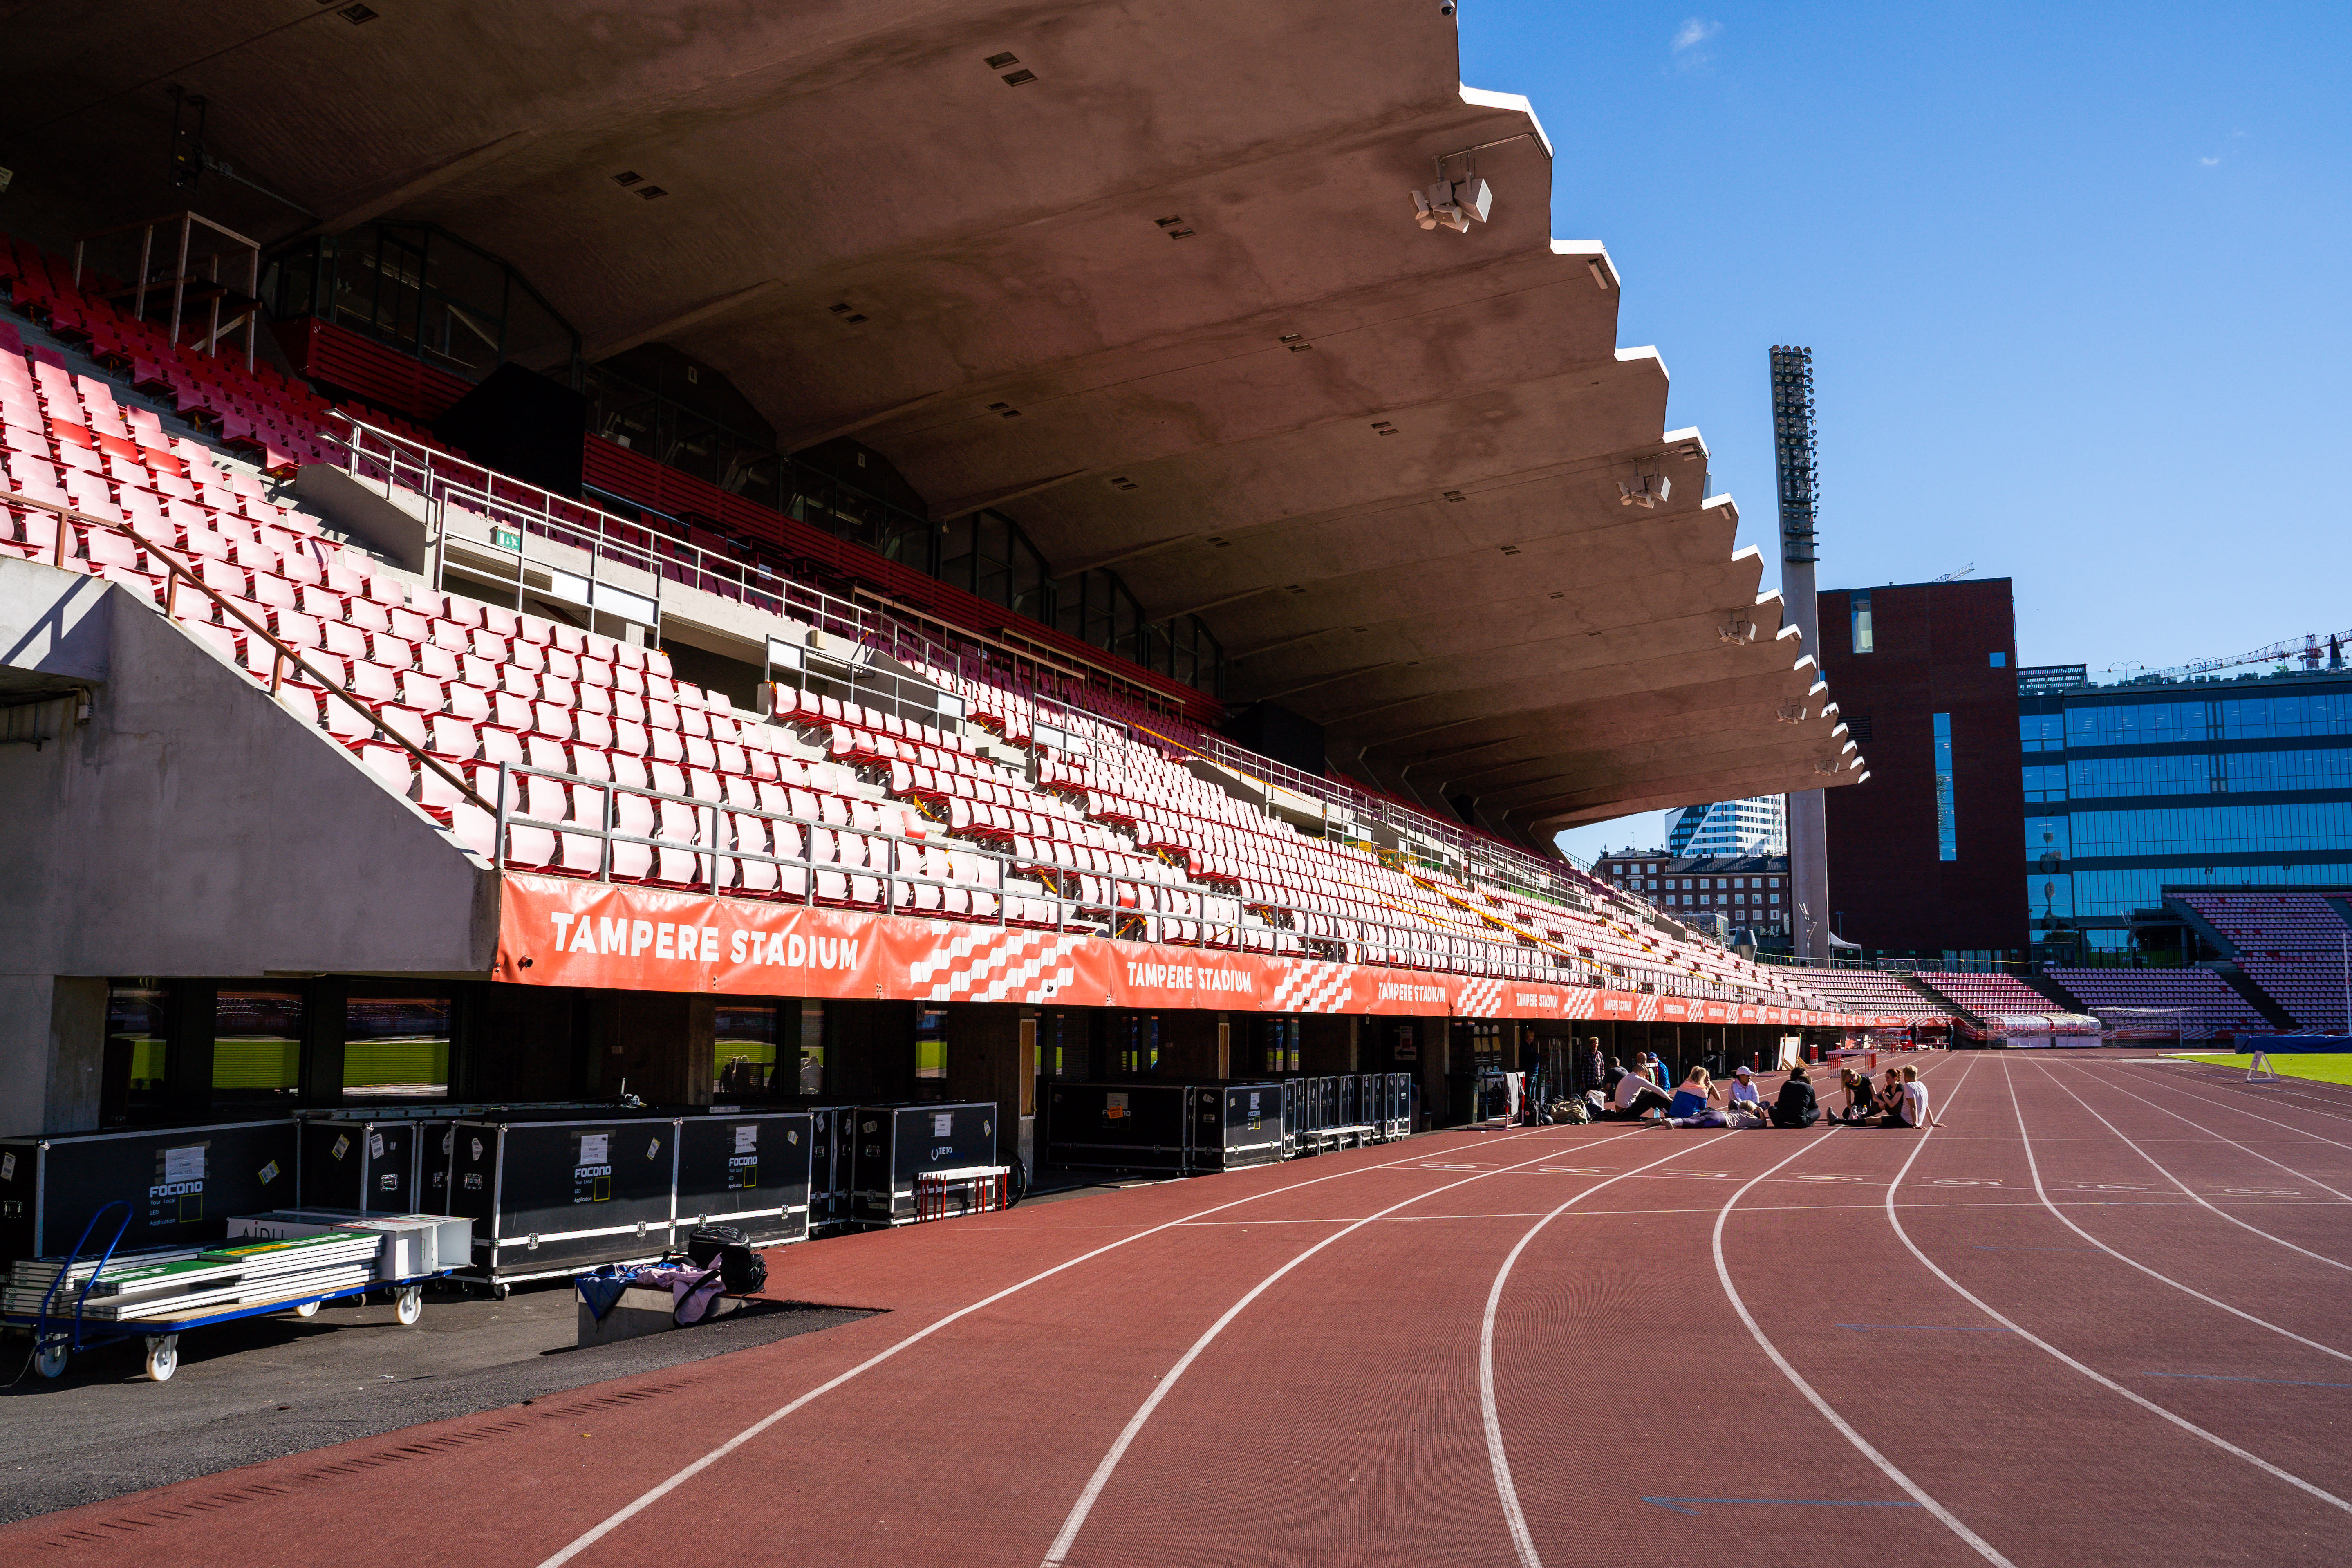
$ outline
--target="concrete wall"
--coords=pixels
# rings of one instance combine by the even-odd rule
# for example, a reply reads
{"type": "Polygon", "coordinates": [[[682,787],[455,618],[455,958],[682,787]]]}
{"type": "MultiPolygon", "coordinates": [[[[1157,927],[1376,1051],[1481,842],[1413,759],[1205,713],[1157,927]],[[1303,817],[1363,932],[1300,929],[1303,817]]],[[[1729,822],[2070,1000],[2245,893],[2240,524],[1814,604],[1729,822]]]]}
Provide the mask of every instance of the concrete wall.
{"type": "MultiPolygon", "coordinates": [[[[303,974],[330,972],[485,975],[496,946],[497,879],[412,805],[394,795],[348,753],[122,589],[20,560],[0,560],[0,679],[20,690],[68,683],[89,691],[89,717],[52,744],[0,748],[0,977],[15,998],[41,995],[54,976],[303,974]]],[[[102,1002],[94,1019],[42,1006],[0,1008],[0,1134],[94,1123],[96,1100],[51,1075],[58,1058],[50,1020],[69,1016],[91,1035],[65,1047],[70,1056],[100,1048],[102,1002]]]]}

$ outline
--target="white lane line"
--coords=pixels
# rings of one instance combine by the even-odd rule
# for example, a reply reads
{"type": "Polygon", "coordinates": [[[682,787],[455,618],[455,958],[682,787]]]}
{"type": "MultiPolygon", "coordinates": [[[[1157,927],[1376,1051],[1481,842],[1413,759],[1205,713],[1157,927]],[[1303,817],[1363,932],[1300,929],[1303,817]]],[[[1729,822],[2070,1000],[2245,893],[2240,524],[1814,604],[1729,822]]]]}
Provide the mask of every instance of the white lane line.
{"type": "MultiPolygon", "coordinates": [[[[2233,1089],[2231,1099],[2289,1102],[2309,1113],[2338,1121],[2348,1121],[2352,1119],[2335,1110],[2319,1109],[2323,1106],[2344,1106],[2347,1101],[2331,1097],[2317,1097],[2281,1087],[2285,1083],[2308,1080],[2281,1079],[2258,1093],[2248,1093],[2249,1085],[2232,1075],[2231,1069],[2215,1067],[2210,1073],[2200,1072],[2193,1076],[2192,1081],[2203,1081],[2220,1088],[2233,1089]]],[[[2199,1063],[2194,1067],[2206,1068],[2212,1065],[2199,1063]]]]}
{"type": "MultiPolygon", "coordinates": [[[[1363,1226],[1404,1206],[1518,1166],[1506,1166],[1478,1173],[1412,1197],[1355,1223],[1306,1248],[1258,1283],[1215,1321],[1165,1374],[1128,1423],[1087,1482],[1043,1561],[1043,1568],[1061,1568],[1095,1505],[1129,1447],[1176,1383],[1218,1335],[1262,1294],[1309,1258],[1363,1226]]],[[[1637,1131],[1595,1142],[1604,1143],[1642,1135],[1637,1131]]],[[[1558,1155],[1546,1155],[1520,1163],[1527,1166],[1558,1155]]]]}
{"type": "Polygon", "coordinates": [[[2210,1138],[2228,1144],[2325,1190],[2339,1198],[2352,1201],[2352,1193],[2347,1193],[2319,1179],[2216,1131],[2206,1124],[2195,1121],[2156,1101],[2131,1092],[2115,1082],[2101,1079],[2102,1088],[2132,1099],[2203,1132],[2210,1138]]]}
{"type": "MultiPolygon", "coordinates": [[[[786,1404],[652,1488],[543,1561],[540,1568],[558,1568],[689,1479],[811,1402],[961,1320],[1044,1280],[1130,1243],[1244,1204],[1356,1174],[1402,1166],[1427,1156],[1423,1152],[1406,1159],[1341,1171],[1233,1200],[1127,1236],[1062,1262],[947,1315],[786,1404]]],[[[1512,1139],[1534,1136],[1533,1131],[1508,1135],[1512,1139]]]]}
{"type": "MultiPolygon", "coordinates": [[[[1494,1373],[1494,1333],[1502,1291],[1518,1259],[1541,1230],[1583,1198],[1616,1182],[1654,1168],[1662,1160],[1595,1184],[1538,1218],[1504,1260],[1490,1289],[1482,1321],[1480,1345],[1480,1382],[1482,1415],[1492,1473],[1513,1545],[1522,1568],[1543,1568],[1518,1497],[1501,1429],[1494,1373]]],[[[1810,1140],[1801,1148],[1749,1180],[1732,1195],[1731,1204],[1813,1146],[1815,1141],[1810,1140]]],[[[1729,1289],[1727,1276],[1723,1275],[1720,1247],[1721,1216],[1719,1212],[1715,1234],[1718,1273],[1729,1289]]],[[[1667,1211],[1607,1211],[1634,1213],[1702,1213],[1706,1210],[1671,1210],[1667,1211]]],[[[1751,1331],[1761,1337],[1751,1318],[1747,1320],[1751,1331]]],[[[1731,1293],[1736,1306],[1740,1306],[1736,1291],[1731,1293]]],[[[1924,1493],[1915,1494],[1933,1507],[1924,1493]]],[[[1667,1173],[1667,1176],[1681,1177],[1685,1173],[1667,1173]]],[[[1590,1210],[1585,1217],[1600,1216],[1590,1210]]],[[[1993,1561],[2007,1563],[1996,1554],[1993,1561]]],[[[1866,1205],[1818,1205],[1843,1207],[1866,1205]]],[[[1783,1370],[1796,1374],[1783,1363],[1783,1370]]],[[[1823,1134],[1833,1135],[1835,1128],[1823,1134]]],[[[1957,1528],[1965,1528],[1948,1519],[1957,1528]]]]}
{"type": "Polygon", "coordinates": [[[2132,1258],[2087,1231],[2056,1206],[2042,1185],[2032,1140],[2025,1125],[2011,1079],[2008,1085],[2029,1169],[2044,1208],[2078,1235],[2106,1254],[2146,1275],[2234,1316],[2340,1360],[2352,1362],[2352,1355],[2293,1332],[2204,1293],[2132,1258]]]}
{"type": "Polygon", "coordinates": [[[2352,1515],[2352,1502],[2319,1487],[2140,1395],[2067,1353],[2005,1315],[1960,1283],[1926,1254],[1909,1236],[1901,1222],[1895,1202],[1901,1180],[1927,1144],[1924,1137],[1900,1171],[1886,1194],[1884,1206],[1890,1226],[1916,1259],[1946,1285],[1993,1321],[2015,1331],[2020,1337],[2085,1377],[2162,1419],[2343,1512],[2352,1515]]]}
{"type": "MultiPolygon", "coordinates": [[[[1724,1254],[1723,1235],[1729,1215],[1755,1181],[1732,1194],[1718,1212],[1713,1232],[1713,1257],[1718,1281],[1743,1324],[1777,1369],[1850,1445],[1973,1551],[1999,1568],[2015,1568],[2013,1563],[1948,1510],[1873,1445],[1803,1377],[1760,1327],[1733,1283],[1724,1254]]],[[[1804,1148],[1757,1177],[1758,1183],[1809,1151],[1804,1148]]],[[[1909,1159],[1915,1160],[1935,1130],[1923,1130],[1909,1159]]],[[[1971,1059],[1955,1090],[1954,1100],[1977,1063],[1971,1059]]]]}
{"type": "MultiPolygon", "coordinates": [[[[2043,1077],[2061,1089],[2182,1193],[2210,1212],[2249,1232],[2314,1260],[2352,1273],[2352,1266],[2282,1238],[2222,1210],[2197,1194],[2081,1097],[2044,1068],[2043,1077]]],[[[2010,1086],[2013,1107],[2017,1104],[2013,1079],[2010,1086]]],[[[2017,1113],[2021,1137],[2024,1126],[2021,1109],[2017,1113]]]]}
{"type": "MultiPolygon", "coordinates": [[[[2224,1096],[2197,1094],[2192,1097],[2200,1103],[2216,1107],[2337,1148],[2352,1149],[2352,1144],[2328,1138],[2305,1128],[2246,1110],[2238,1102],[2247,1098],[2241,1095],[2224,1096]]],[[[2179,1083],[2178,1079],[2169,1083],[2158,1079],[2165,1089],[2174,1089],[2179,1083]]],[[[2200,1076],[2189,1079],[2189,1083],[2205,1083],[2210,1081],[2200,1076]]],[[[2178,1092],[2189,1093],[2186,1088],[2179,1088],[2178,1092]]]]}
{"type": "Polygon", "coordinates": [[[1588,1194],[1732,1135],[1726,1133],[1587,1187],[1545,1215],[1524,1234],[1499,1268],[1485,1306],[1480,1336],[1479,1378],[1482,1416],[1491,1469],[1513,1546],[1524,1568],[1542,1568],[1516,1489],[1500,1426],[1493,1365],[1493,1347],[1496,1319],[1502,1290],[1520,1256],[1546,1226],[1588,1194]]]}

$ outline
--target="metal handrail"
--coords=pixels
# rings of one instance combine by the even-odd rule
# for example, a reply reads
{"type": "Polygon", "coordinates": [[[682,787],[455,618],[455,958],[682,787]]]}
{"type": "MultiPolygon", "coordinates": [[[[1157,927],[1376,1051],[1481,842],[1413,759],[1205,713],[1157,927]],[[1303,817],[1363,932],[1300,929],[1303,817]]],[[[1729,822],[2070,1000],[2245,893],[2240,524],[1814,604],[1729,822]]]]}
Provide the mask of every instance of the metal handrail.
{"type": "Polygon", "coordinates": [[[378,731],[477,805],[488,811],[490,804],[439,761],[404,737],[381,724],[379,711],[310,665],[289,646],[228,601],[226,596],[190,573],[175,556],[176,548],[153,545],[127,523],[112,521],[76,509],[1,489],[0,503],[35,508],[57,515],[60,521],[53,544],[53,565],[63,570],[70,521],[110,530],[130,539],[150,558],[161,561],[169,574],[164,597],[157,609],[168,619],[176,619],[176,594],[183,580],[267,643],[274,653],[268,690],[273,698],[279,694],[288,665],[368,719],[372,730],[378,731]]]}
{"type": "MultiPolygon", "coordinates": [[[[912,640],[928,661],[961,665],[961,649],[927,637],[908,622],[927,620],[965,643],[995,649],[1018,662],[1083,685],[1091,672],[1159,706],[1170,706],[1166,696],[1076,655],[1048,655],[973,632],[869,589],[858,595],[890,613],[882,616],[751,563],[709,551],[692,542],[462,461],[339,411],[351,428],[349,436],[327,433],[345,445],[350,469],[370,463],[384,465],[386,485],[404,482],[439,510],[455,497],[465,509],[514,522],[518,532],[593,534],[593,541],[575,543],[594,557],[622,559],[660,582],[671,579],[664,565],[674,563],[699,579],[720,581],[780,615],[795,614],[814,626],[895,651],[901,639],[912,640]],[[458,463],[481,474],[473,483],[446,469],[458,463]]],[[[1415,832],[1450,846],[1464,858],[1496,860],[1539,885],[1562,883],[1542,858],[1488,837],[1336,781],[1315,777],[1239,746],[1212,731],[1200,755],[1347,808],[1357,816],[1415,832]]],[[[1133,721],[1108,715],[1093,715],[1107,723],[1128,727],[1133,721]]],[[[518,559],[518,595],[523,590],[518,559]]],[[[1588,871],[1571,857],[1567,864],[1588,871]]]]}
{"type": "Polygon", "coordinates": [[[992,923],[1011,924],[1010,900],[1055,905],[1055,930],[1117,928],[1119,921],[1190,921],[1226,934],[1224,942],[1203,941],[1197,945],[1248,951],[1252,935],[1293,939],[1300,956],[1328,958],[1315,944],[1340,944],[1354,954],[1339,961],[1409,967],[1413,961],[1365,958],[1365,947],[1383,947],[1436,956],[1411,940],[1419,928],[1195,889],[1127,875],[1020,858],[959,839],[949,847],[997,867],[994,879],[976,882],[929,877],[898,868],[896,847],[934,847],[933,841],[884,829],[845,826],[784,812],[688,795],[525,763],[501,763],[492,859],[500,869],[538,870],[544,867],[510,865],[509,828],[523,826],[601,839],[597,881],[614,881],[612,846],[618,843],[680,852],[709,865],[693,885],[710,893],[817,906],[813,873],[824,871],[876,880],[883,886],[882,910],[901,908],[893,892],[900,884],[986,892],[997,902],[992,923]],[[721,813],[887,842],[893,847],[890,867],[845,867],[837,862],[759,852],[716,842],[716,816],[721,813]],[[1349,936],[1325,938],[1307,935],[1302,927],[1263,924],[1145,906],[1143,891],[1155,887],[1241,908],[1265,908],[1294,918],[1310,912],[1356,931],[1349,936]],[[511,809],[513,779],[536,776],[597,792],[604,803],[597,822],[530,816],[511,809]],[[615,823],[617,798],[623,795],[687,807],[697,815],[698,833],[711,833],[711,843],[623,832],[615,823]],[[747,861],[810,872],[798,896],[779,889],[731,890],[719,883],[719,862],[747,861]],[[1112,894],[1107,900],[1074,896],[1045,883],[1035,892],[1010,887],[1016,867],[1024,866],[1101,881],[1112,894]],[[1132,908],[1118,902],[1118,889],[1134,889],[1138,901],[1132,908]]]}

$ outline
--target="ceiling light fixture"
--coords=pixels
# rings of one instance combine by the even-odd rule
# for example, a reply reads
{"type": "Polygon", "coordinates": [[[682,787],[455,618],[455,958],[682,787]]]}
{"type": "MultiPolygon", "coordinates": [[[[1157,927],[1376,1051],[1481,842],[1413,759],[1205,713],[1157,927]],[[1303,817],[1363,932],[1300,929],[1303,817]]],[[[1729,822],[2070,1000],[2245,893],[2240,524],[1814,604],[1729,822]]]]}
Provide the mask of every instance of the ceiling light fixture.
{"type": "Polygon", "coordinates": [[[1156,226],[1173,240],[1192,237],[1196,231],[1186,224],[1181,216],[1172,216],[1154,220],[1156,226]]]}
{"type": "Polygon", "coordinates": [[[1002,72],[1020,63],[1017,56],[1010,52],[1003,52],[989,56],[984,62],[989,69],[1002,72]]]}

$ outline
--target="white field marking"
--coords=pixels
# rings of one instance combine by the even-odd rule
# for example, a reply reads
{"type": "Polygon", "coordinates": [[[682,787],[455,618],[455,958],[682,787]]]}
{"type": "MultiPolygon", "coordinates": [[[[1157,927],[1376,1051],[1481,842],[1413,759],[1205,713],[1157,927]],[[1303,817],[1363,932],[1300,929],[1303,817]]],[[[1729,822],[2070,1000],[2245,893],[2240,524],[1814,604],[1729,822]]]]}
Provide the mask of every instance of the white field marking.
{"type": "Polygon", "coordinates": [[[1518,1258],[1546,1226],[1585,1197],[1610,1185],[1734,1134],[1728,1132],[1589,1186],[1537,1219],[1500,1265],[1485,1306],[1480,1334],[1479,1380],[1482,1416],[1490,1466],[1508,1531],[1522,1568],[1541,1568],[1541,1562],[1517,1494],[1501,1431],[1493,1366],[1494,1331],[1501,1293],[1518,1258]]]}
{"type": "Polygon", "coordinates": [[[2284,1329],[2216,1299],[2138,1262],[2088,1232],[2056,1206],[2042,1187],[2032,1139],[2026,1129],[2011,1079],[2008,1085],[2027,1162],[2043,1206],[2068,1227],[2108,1255],[2147,1276],[2232,1315],[2336,1358],[2352,1363],[2352,1356],[2284,1329]]]}
{"type": "MultiPolygon", "coordinates": [[[[1720,1285],[1744,1326],[1780,1372],[1847,1442],[1981,1557],[2000,1568],[2015,1568],[2011,1562],[1936,1500],[1846,1421],[1791,1363],[1760,1328],[1732,1280],[1724,1254],[1723,1237],[1728,1215],[1755,1182],[1732,1194],[1717,1213],[1712,1235],[1713,1259],[1720,1285]]],[[[1810,1144],[1756,1178],[1759,1182],[1810,1150],[1810,1144]]],[[[1910,1157],[1915,1160],[1934,1129],[1923,1130],[1910,1157]]],[[[1960,1076],[1962,1088],[1977,1062],[1972,1058],[1960,1076]]]]}
{"type": "Polygon", "coordinates": [[[1959,1283],[1925,1253],[1903,1227],[1895,1202],[1900,1182],[1927,1143],[1924,1138],[1904,1164],[1885,1196],[1884,1209],[1891,1228],[1920,1264],[1989,1318],[2083,1375],[2141,1408],[2347,1514],[2352,1514],[2352,1503],[2273,1464],[2123,1386],[2023,1327],[1959,1283]]]}
{"type": "Polygon", "coordinates": [[[2205,1133],[2210,1138],[2224,1142],[2325,1190],[2338,1198],[2352,1202],[2352,1195],[2321,1180],[2216,1131],[2158,1102],[2123,1089],[2117,1084],[2102,1080],[2104,1088],[2135,1100],[2205,1133]]]}
{"type": "MultiPolygon", "coordinates": [[[[558,1568],[678,1487],[806,1405],[953,1323],[1045,1279],[1124,1246],[1239,1205],[1353,1175],[1411,1164],[1416,1157],[1340,1171],[1234,1200],[1127,1236],[1057,1264],[943,1317],[786,1404],[670,1476],[541,1562],[541,1568],[558,1568]]],[[[1507,1135],[1513,1140],[1535,1135],[1532,1131],[1507,1135]]]]}
{"type": "MultiPolygon", "coordinates": [[[[1210,1326],[1160,1379],[1118,1436],[1080,1492],[1043,1561],[1043,1568],[1061,1568],[1095,1505],[1129,1447],[1173,1386],[1210,1343],[1258,1297],[1309,1258],[1355,1230],[1404,1206],[1518,1166],[1502,1166],[1462,1178],[1394,1205],[1307,1247],[1252,1288],[1210,1326]]],[[[1595,1141],[1596,1145],[1639,1136],[1644,1129],[1595,1141]]],[[[1530,1166],[1539,1162],[1530,1159],[1520,1165],[1530,1166]]]]}
{"type": "MultiPolygon", "coordinates": [[[[2300,1246],[2255,1226],[2222,1210],[2189,1188],[2138,1144],[2045,1068],[2044,1077],[2067,1095],[2186,1195],[2213,1214],[2247,1231],[2309,1258],[2350,1273],[2352,1266],[2300,1246]]],[[[2010,1086],[2013,1108],[2017,1107],[2013,1079],[2010,1086]]],[[[2024,1131],[2021,1109],[2017,1112],[2021,1137],[2024,1131]]]]}
{"type": "MultiPolygon", "coordinates": [[[[2198,1094],[2193,1097],[2201,1102],[2339,1148],[2352,1149],[2352,1144],[2326,1138],[2312,1131],[2243,1109],[2242,1102],[2250,1097],[2240,1095],[2198,1094]]],[[[2212,1081],[2201,1076],[2194,1076],[2189,1080],[2192,1083],[2209,1083],[2212,1081]]],[[[2164,1088],[2175,1088],[2176,1084],[2167,1083],[2164,1088]]],[[[2180,1092],[2191,1092],[2182,1087],[2180,1092]]]]}

